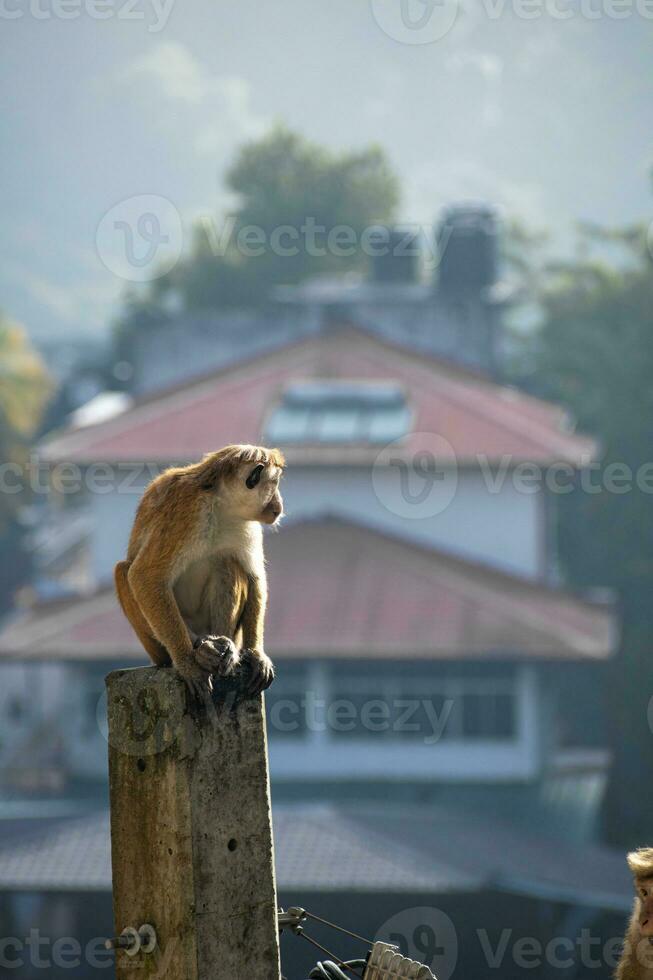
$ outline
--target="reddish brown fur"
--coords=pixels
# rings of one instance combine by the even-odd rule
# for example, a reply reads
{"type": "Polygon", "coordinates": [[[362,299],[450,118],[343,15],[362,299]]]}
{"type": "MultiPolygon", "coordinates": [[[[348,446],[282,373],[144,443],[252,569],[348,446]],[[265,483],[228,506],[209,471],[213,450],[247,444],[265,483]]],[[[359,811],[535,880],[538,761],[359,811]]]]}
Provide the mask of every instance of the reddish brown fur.
{"type": "Polygon", "coordinates": [[[627,862],[632,873],[636,896],[630,920],[627,928],[622,956],[615,974],[616,980],[653,980],[653,946],[649,941],[653,924],[653,848],[641,848],[627,855],[627,862]]]}
{"type": "Polygon", "coordinates": [[[240,655],[233,641],[241,641],[254,660],[266,687],[273,675],[271,663],[263,652],[263,625],[267,592],[259,523],[273,523],[283,508],[277,484],[284,461],[279,450],[233,445],[209,455],[195,465],[168,469],[148,486],[139,505],[129,541],[127,559],[115,567],[115,583],[121,606],[152,661],[161,667],[173,664],[196,693],[206,685],[209,674],[229,674],[236,668],[240,655]],[[264,466],[258,485],[248,488],[244,480],[258,466],[264,466]]]}

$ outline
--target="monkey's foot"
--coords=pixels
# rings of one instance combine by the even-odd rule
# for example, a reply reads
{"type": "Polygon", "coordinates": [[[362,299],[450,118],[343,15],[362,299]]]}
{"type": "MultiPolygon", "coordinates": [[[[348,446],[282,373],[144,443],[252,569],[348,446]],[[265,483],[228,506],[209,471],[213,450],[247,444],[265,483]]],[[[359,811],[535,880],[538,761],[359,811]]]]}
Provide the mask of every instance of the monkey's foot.
{"type": "Polygon", "coordinates": [[[271,660],[264,652],[257,650],[246,649],[242,651],[243,661],[249,669],[249,673],[248,692],[252,694],[258,694],[267,689],[272,683],[274,679],[274,667],[271,660]]]}
{"type": "Polygon", "coordinates": [[[240,663],[240,653],[232,640],[224,636],[205,636],[197,638],[194,644],[194,657],[198,666],[210,674],[225,677],[233,675],[240,663]]]}

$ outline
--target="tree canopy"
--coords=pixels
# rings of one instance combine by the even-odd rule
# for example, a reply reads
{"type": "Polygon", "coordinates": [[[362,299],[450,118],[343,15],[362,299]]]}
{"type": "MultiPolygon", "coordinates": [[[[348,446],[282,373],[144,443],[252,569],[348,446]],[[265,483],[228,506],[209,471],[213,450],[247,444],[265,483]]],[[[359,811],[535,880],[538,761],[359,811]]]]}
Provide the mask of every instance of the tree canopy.
{"type": "Polygon", "coordinates": [[[30,345],[23,329],[0,314],[0,463],[4,470],[9,464],[13,470],[12,474],[2,473],[3,484],[0,488],[0,548],[4,557],[0,569],[0,613],[10,605],[11,594],[28,574],[28,560],[21,548],[22,530],[17,520],[19,509],[26,499],[26,488],[21,492],[18,474],[26,470],[30,441],[36,432],[46,403],[51,393],[51,385],[42,361],[30,345]],[[11,487],[13,492],[7,492],[7,487],[11,487]]]}
{"type": "Polygon", "coordinates": [[[255,306],[264,303],[273,285],[298,283],[311,276],[365,268],[368,261],[359,239],[367,227],[392,221],[399,196],[399,184],[382,149],[375,145],[353,152],[335,153],[279,125],[262,138],[246,144],[238,151],[226,175],[224,184],[238,202],[230,216],[206,216],[194,227],[191,251],[170,273],[153,281],[145,296],[129,297],[117,330],[123,340],[153,317],[160,322],[173,296],[176,309],[189,310],[255,306]]]}
{"type": "Polygon", "coordinates": [[[566,404],[577,421],[579,428],[596,436],[600,446],[600,467],[572,495],[559,498],[559,554],[569,583],[580,587],[607,586],[616,590],[622,623],[621,651],[609,674],[608,694],[614,754],[613,793],[608,795],[608,815],[612,839],[625,844],[640,842],[651,817],[645,806],[645,796],[632,788],[650,784],[653,776],[652,733],[653,645],[653,263],[645,227],[611,231],[584,226],[580,231],[579,259],[548,266],[540,281],[539,298],[543,320],[535,337],[528,342],[527,371],[517,372],[515,379],[535,393],[566,404]]]}

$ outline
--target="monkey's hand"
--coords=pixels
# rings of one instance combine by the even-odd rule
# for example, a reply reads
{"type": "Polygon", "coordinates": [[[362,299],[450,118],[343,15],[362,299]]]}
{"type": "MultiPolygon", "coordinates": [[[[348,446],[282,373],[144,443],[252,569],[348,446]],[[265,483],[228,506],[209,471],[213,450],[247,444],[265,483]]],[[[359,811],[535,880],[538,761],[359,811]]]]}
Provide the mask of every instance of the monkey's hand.
{"type": "Polygon", "coordinates": [[[175,664],[175,668],[177,672],[183,679],[192,697],[196,698],[200,702],[206,703],[211,696],[212,688],[210,674],[193,660],[189,658],[175,664]]]}
{"type": "Polygon", "coordinates": [[[203,636],[196,639],[194,645],[194,655],[197,665],[209,674],[224,677],[228,677],[234,674],[240,663],[240,653],[232,640],[224,636],[203,636]]]}
{"type": "Polygon", "coordinates": [[[248,692],[252,694],[257,694],[268,688],[272,683],[274,679],[274,667],[272,662],[268,656],[261,650],[253,649],[244,649],[242,653],[244,661],[250,669],[250,676],[248,686],[248,692]]]}

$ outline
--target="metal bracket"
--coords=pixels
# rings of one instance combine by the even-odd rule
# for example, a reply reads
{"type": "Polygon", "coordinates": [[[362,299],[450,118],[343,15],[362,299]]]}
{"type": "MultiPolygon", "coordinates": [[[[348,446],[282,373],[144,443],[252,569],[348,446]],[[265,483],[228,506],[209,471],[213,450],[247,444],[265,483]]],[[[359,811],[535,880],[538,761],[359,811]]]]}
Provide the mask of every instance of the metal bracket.
{"type": "Polygon", "coordinates": [[[154,928],[151,924],[145,923],[138,930],[132,926],[127,926],[119,936],[105,941],[105,949],[112,950],[123,949],[128,956],[134,957],[140,952],[147,954],[152,953],[157,947],[157,936],[154,928]]]}
{"type": "Polygon", "coordinates": [[[303,931],[302,923],[305,922],[307,916],[305,910],[299,907],[292,907],[285,911],[282,908],[278,909],[278,924],[279,932],[283,932],[284,929],[288,929],[297,935],[301,934],[303,931]]]}

